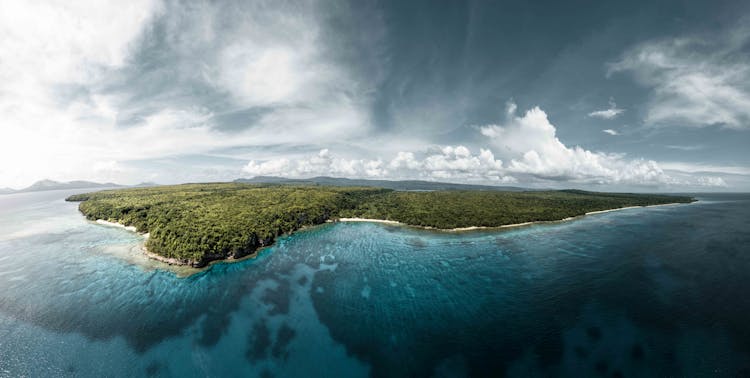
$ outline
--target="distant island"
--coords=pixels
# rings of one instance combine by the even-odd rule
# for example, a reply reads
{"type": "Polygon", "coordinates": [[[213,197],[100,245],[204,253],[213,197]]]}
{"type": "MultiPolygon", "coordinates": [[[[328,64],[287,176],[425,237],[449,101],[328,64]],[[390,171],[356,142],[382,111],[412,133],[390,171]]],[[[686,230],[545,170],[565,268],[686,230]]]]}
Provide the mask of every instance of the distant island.
{"type": "Polygon", "coordinates": [[[88,181],[76,180],[78,181],[61,182],[45,179],[36,182],[28,187],[22,189],[0,188],[0,195],[7,194],[45,191],[56,190],[81,189],[98,188],[114,188],[137,187],[143,187],[154,186],[157,184],[151,183],[142,183],[132,186],[121,185],[113,183],[100,183],[88,181]]]}
{"type": "Polygon", "coordinates": [[[253,254],[260,248],[271,245],[278,236],[330,221],[347,220],[380,220],[420,227],[448,230],[460,230],[481,227],[499,227],[533,222],[562,220],[594,212],[628,207],[693,202],[693,198],[679,196],[588,192],[575,190],[543,191],[440,190],[436,191],[398,191],[386,188],[283,184],[211,183],[108,190],[70,196],[66,201],[80,201],[79,209],[88,219],[119,224],[148,235],[145,245],[148,255],[169,263],[202,267],[215,260],[237,259],[253,254]]]}

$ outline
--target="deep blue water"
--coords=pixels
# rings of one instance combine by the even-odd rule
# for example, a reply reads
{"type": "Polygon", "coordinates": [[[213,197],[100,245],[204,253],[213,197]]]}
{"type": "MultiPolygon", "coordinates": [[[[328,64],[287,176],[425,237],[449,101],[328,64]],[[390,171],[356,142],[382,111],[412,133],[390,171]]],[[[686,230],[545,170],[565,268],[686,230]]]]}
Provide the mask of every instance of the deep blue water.
{"type": "Polygon", "coordinates": [[[0,196],[0,376],[258,376],[262,377],[331,376],[750,376],[750,195],[701,195],[695,204],[624,210],[585,217],[574,221],[501,231],[452,234],[367,223],[328,224],[286,237],[253,260],[212,266],[209,270],[183,278],[139,255],[140,237],[126,231],[87,222],[64,197],[73,192],[48,192],[0,196]]]}

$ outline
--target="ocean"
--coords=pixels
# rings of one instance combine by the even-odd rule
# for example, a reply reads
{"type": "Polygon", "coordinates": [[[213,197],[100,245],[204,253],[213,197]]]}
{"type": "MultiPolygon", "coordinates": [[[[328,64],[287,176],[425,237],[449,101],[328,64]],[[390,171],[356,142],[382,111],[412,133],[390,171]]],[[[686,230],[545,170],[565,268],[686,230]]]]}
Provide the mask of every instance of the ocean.
{"type": "Polygon", "coordinates": [[[249,377],[552,376],[665,377],[750,376],[750,194],[699,194],[697,203],[625,210],[592,215],[570,221],[503,230],[448,233],[375,223],[339,223],[322,225],[281,238],[254,259],[215,265],[189,276],[142,257],[140,235],[87,221],[65,197],[81,190],[0,195],[0,376],[109,377],[155,376],[162,377],[245,376],[249,377]]]}

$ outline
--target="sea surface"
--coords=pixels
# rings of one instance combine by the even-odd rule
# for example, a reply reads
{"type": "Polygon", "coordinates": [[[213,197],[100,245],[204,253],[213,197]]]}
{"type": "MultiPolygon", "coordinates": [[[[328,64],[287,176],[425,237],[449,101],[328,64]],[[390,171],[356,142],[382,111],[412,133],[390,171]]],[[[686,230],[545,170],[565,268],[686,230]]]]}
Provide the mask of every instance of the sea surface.
{"type": "Polygon", "coordinates": [[[325,224],[281,239],[257,258],[229,264],[217,264],[189,277],[144,258],[140,252],[141,237],[125,230],[88,222],[65,197],[81,190],[0,195],[0,377],[242,376],[246,377],[553,376],[663,377],[750,376],[750,194],[700,194],[694,204],[631,209],[588,216],[571,221],[499,231],[445,233],[374,223],[325,224]]]}

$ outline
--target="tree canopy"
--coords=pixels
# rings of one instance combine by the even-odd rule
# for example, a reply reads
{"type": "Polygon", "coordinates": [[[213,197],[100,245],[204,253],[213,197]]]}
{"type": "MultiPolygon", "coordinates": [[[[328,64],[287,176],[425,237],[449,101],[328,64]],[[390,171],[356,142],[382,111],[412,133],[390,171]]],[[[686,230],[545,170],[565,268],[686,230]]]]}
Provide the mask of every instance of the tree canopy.
{"type": "Polygon", "coordinates": [[[90,220],[102,219],[136,227],[137,231],[151,234],[145,244],[150,252],[194,266],[202,266],[213,260],[242,257],[270,244],[280,235],[342,217],[357,217],[392,220],[410,225],[445,229],[475,226],[493,227],[524,222],[560,220],[594,211],[626,207],[692,201],[690,197],[574,191],[540,191],[518,192],[478,191],[396,191],[382,188],[228,183],[212,183],[109,190],[70,196],[67,201],[81,201],[79,209],[90,220]]]}

